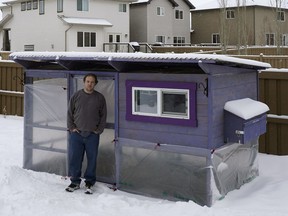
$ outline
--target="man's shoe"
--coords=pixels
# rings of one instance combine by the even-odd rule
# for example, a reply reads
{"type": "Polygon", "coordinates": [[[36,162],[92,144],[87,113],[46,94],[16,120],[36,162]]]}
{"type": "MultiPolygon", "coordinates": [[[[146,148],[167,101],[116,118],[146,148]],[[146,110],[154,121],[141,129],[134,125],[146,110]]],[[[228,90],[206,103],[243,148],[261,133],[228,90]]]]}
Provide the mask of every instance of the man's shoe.
{"type": "Polygon", "coordinates": [[[88,183],[86,183],[85,188],[85,194],[93,194],[93,185],[92,185],[88,183]]]}
{"type": "Polygon", "coordinates": [[[80,185],[71,183],[65,190],[68,192],[74,192],[76,190],[80,189],[80,185]]]}

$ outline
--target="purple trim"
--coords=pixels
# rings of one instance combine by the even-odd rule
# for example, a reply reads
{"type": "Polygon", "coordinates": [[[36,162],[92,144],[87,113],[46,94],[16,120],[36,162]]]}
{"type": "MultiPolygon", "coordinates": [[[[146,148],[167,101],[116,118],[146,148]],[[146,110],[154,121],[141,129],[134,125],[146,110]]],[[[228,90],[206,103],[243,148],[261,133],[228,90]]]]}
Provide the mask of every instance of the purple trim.
{"type": "Polygon", "coordinates": [[[165,124],[185,126],[192,127],[197,127],[196,110],[196,90],[197,84],[193,82],[164,82],[148,81],[130,80],[126,80],[126,120],[131,121],[151,122],[154,123],[165,124]],[[189,89],[189,97],[190,105],[189,103],[190,111],[190,119],[180,119],[160,117],[147,116],[135,115],[132,114],[132,87],[140,87],[157,88],[161,88],[184,89],[189,89]]]}

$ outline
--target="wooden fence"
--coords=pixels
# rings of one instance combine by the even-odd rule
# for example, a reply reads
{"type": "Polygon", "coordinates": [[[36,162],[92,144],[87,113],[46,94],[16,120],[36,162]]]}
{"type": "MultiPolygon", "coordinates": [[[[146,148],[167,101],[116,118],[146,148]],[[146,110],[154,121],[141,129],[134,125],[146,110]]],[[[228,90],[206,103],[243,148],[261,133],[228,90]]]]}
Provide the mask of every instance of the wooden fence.
{"type": "Polygon", "coordinates": [[[23,81],[24,75],[22,66],[19,65],[11,61],[1,61],[0,64],[0,113],[6,115],[14,115],[23,116],[24,99],[23,86],[23,81]]]}
{"type": "Polygon", "coordinates": [[[267,121],[267,133],[260,137],[260,142],[259,151],[265,153],[280,155],[288,155],[288,69],[284,70],[280,70],[268,71],[260,73],[259,78],[259,90],[260,100],[268,105],[270,109],[267,121]]]}
{"type": "MultiPolygon", "coordinates": [[[[288,69],[277,70],[277,69],[262,71],[259,76],[259,90],[260,100],[265,103],[270,107],[270,110],[267,121],[267,134],[260,136],[260,142],[259,151],[263,153],[267,153],[279,155],[288,155],[288,69]]],[[[0,114],[23,116],[24,98],[23,87],[24,71],[22,67],[11,61],[0,61],[0,114]]],[[[261,61],[269,63],[275,68],[288,68],[288,56],[271,56],[260,55],[256,56],[236,56],[242,58],[247,58],[261,61]]]]}

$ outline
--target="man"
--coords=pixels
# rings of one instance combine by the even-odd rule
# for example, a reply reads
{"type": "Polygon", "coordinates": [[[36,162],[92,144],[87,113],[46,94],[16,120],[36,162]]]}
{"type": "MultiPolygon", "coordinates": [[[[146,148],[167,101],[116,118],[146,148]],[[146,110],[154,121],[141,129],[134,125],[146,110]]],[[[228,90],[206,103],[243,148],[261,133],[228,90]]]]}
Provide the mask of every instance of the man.
{"type": "Polygon", "coordinates": [[[96,181],[96,166],[99,142],[99,138],[105,127],[107,114],[106,101],[103,95],[95,90],[94,89],[98,81],[96,75],[90,73],[85,75],[83,80],[84,84],[84,88],[74,93],[69,102],[67,117],[67,125],[70,133],[68,151],[68,173],[70,177],[71,183],[65,190],[69,192],[72,192],[80,188],[82,171],[81,171],[84,154],[86,152],[87,162],[87,166],[84,174],[85,182],[85,194],[92,194],[93,192],[92,188],[96,181]]]}

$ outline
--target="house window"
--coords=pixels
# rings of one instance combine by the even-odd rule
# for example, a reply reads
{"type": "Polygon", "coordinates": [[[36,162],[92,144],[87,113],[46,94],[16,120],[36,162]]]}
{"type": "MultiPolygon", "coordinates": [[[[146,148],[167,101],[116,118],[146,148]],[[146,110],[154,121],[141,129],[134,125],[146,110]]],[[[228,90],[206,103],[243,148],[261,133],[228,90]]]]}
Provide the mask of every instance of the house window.
{"type": "Polygon", "coordinates": [[[233,10],[227,10],[226,13],[226,18],[229,19],[234,19],[235,17],[235,11],[233,10]]]}
{"type": "Polygon", "coordinates": [[[266,36],[266,45],[271,45],[271,46],[275,45],[275,35],[270,33],[267,33],[266,36]]]}
{"type": "Polygon", "coordinates": [[[181,10],[175,10],[175,19],[183,19],[184,18],[183,15],[183,11],[181,10]]]}
{"type": "Polygon", "coordinates": [[[174,45],[180,46],[185,44],[185,37],[173,37],[173,41],[174,45]]]}
{"type": "Polygon", "coordinates": [[[77,0],[77,11],[88,11],[89,9],[89,1],[87,0],[77,0]]]}
{"type": "Polygon", "coordinates": [[[27,10],[31,10],[32,8],[32,3],[33,2],[29,1],[27,3],[27,10]]]}
{"type": "Polygon", "coordinates": [[[165,43],[165,36],[156,36],[156,42],[165,43]]]}
{"type": "Polygon", "coordinates": [[[109,43],[115,43],[116,42],[117,43],[121,41],[121,35],[119,34],[109,34],[108,39],[109,39],[109,43]]]}
{"type": "Polygon", "coordinates": [[[57,12],[63,12],[63,0],[57,0],[57,12]]]}
{"type": "Polygon", "coordinates": [[[213,33],[212,36],[212,43],[220,43],[220,34],[218,33],[213,33]]]}
{"type": "Polygon", "coordinates": [[[33,10],[38,9],[38,0],[33,0],[33,10]]]}
{"type": "Polygon", "coordinates": [[[127,5],[125,4],[119,4],[119,12],[121,12],[126,13],[127,11],[127,5]]]}
{"type": "Polygon", "coordinates": [[[80,47],[96,47],[96,33],[94,32],[77,32],[77,46],[80,47]]]}
{"type": "Polygon", "coordinates": [[[21,2],[21,11],[26,11],[26,2],[21,2]]]}
{"type": "Polygon", "coordinates": [[[126,95],[127,99],[126,106],[127,111],[126,120],[144,121],[158,123],[183,125],[196,127],[196,83],[158,82],[153,82],[130,80],[126,80],[126,95]]]}
{"type": "Polygon", "coordinates": [[[39,14],[41,15],[45,14],[45,0],[39,0],[39,14]]]}
{"type": "Polygon", "coordinates": [[[157,15],[160,16],[164,16],[165,12],[163,7],[157,7],[157,15]]]}
{"type": "Polygon", "coordinates": [[[282,42],[282,46],[288,46],[288,34],[282,34],[281,40],[282,42]]]}
{"type": "Polygon", "coordinates": [[[285,11],[281,10],[277,11],[277,20],[280,21],[284,22],[285,20],[285,11]]]}

